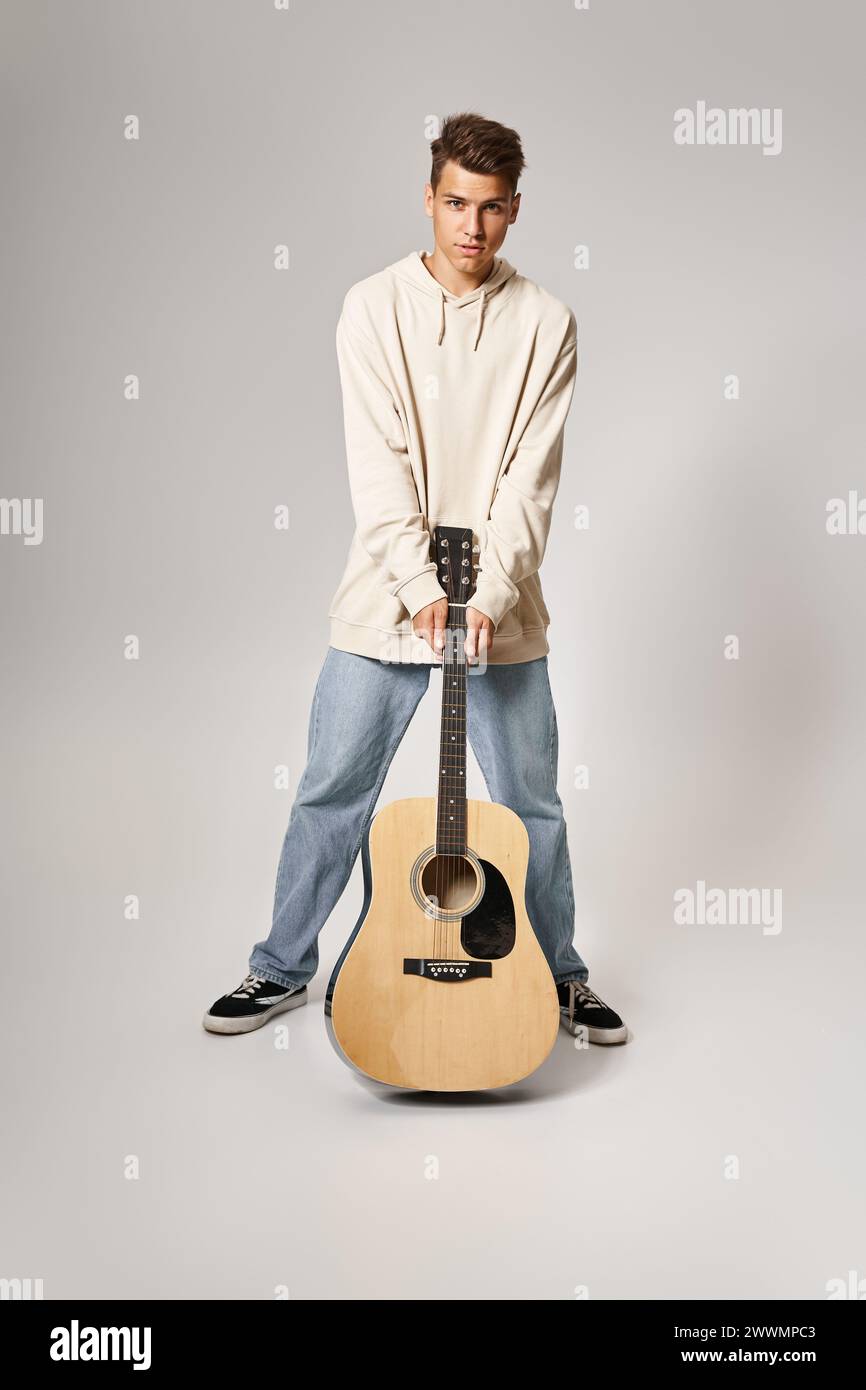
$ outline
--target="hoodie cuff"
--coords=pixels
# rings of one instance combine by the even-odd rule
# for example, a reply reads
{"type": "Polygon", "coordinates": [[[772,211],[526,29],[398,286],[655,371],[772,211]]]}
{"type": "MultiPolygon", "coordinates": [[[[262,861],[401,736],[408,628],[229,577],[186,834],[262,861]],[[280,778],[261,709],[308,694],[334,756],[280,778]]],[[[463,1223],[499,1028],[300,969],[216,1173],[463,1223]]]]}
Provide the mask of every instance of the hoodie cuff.
{"type": "Polygon", "coordinates": [[[488,573],[480,573],[474,593],[467,603],[485,614],[492,620],[495,631],[504,616],[519,600],[519,592],[488,573]]]}
{"type": "Polygon", "coordinates": [[[411,578],[392,590],[404,605],[412,619],[423,608],[432,603],[448,597],[439,582],[434,568],[411,578]]]}

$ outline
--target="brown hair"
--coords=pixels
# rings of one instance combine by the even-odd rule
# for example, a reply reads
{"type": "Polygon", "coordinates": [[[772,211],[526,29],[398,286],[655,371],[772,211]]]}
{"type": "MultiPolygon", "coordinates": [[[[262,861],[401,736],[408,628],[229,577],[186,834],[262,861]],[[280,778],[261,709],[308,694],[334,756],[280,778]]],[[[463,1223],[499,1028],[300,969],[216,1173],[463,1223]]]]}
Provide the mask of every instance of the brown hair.
{"type": "Polygon", "coordinates": [[[501,174],[508,180],[512,198],[516,192],[519,178],[526,165],[519,136],[516,131],[472,112],[463,112],[448,116],[443,123],[439,137],[431,142],[432,164],[430,182],[435,194],[445,164],[449,159],[470,172],[487,175],[501,174]]]}

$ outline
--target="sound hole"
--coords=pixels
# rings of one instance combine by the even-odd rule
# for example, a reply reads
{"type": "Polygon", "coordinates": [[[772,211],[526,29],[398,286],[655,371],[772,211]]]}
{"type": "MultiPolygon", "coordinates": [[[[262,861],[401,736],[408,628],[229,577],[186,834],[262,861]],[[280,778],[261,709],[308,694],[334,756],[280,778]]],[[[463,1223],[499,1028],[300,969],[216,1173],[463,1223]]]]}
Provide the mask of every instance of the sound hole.
{"type": "Polygon", "coordinates": [[[448,912],[459,912],[475,899],[480,879],[472,861],[461,856],[437,855],[432,856],[421,872],[421,890],[425,898],[432,906],[448,912]]]}

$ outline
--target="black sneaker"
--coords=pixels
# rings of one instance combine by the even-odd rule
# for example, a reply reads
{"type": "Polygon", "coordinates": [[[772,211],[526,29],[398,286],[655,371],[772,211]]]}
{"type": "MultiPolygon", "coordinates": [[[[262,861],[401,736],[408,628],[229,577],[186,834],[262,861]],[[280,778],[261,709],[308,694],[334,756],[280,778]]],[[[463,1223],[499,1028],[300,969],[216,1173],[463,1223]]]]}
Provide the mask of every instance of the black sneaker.
{"type": "Polygon", "coordinates": [[[620,1016],[594,993],[584,981],[568,981],[557,985],[560,1006],[561,1024],[576,1037],[584,1028],[589,1042],[600,1044],[622,1043],[627,1041],[628,1030],[620,1016]]]}
{"type": "Polygon", "coordinates": [[[218,999],[203,1017],[203,1025],[206,1030],[226,1034],[244,1033],[260,1027],[277,1014],[301,1006],[307,1002],[307,987],[288,987],[268,981],[250,972],[237,990],[218,999]]]}

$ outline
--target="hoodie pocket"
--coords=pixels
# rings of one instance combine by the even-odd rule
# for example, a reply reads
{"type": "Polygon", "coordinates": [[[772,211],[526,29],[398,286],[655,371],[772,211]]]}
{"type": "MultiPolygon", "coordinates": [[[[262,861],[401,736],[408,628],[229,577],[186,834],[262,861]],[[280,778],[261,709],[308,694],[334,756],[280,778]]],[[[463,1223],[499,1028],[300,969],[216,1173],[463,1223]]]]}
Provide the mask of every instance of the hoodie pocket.
{"type": "Polygon", "coordinates": [[[525,631],[547,627],[550,622],[550,617],[544,600],[538,575],[537,573],[520,582],[517,587],[520,595],[517,604],[506,613],[496,631],[502,636],[516,636],[525,631]]]}
{"type": "Polygon", "coordinates": [[[409,623],[408,611],[400,599],[388,591],[387,576],[366,552],[354,536],[344,573],[329,605],[328,614],[344,622],[391,632],[399,630],[402,624],[409,623]]]}

